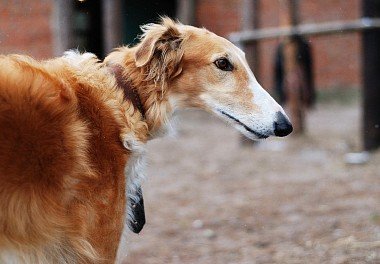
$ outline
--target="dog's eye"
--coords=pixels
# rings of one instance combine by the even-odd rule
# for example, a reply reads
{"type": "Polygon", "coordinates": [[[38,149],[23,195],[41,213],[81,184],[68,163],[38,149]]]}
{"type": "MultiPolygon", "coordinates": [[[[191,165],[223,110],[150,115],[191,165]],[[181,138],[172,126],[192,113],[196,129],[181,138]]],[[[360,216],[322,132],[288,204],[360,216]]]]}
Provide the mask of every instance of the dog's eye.
{"type": "Polygon", "coordinates": [[[228,59],[224,58],[221,58],[217,59],[214,63],[220,70],[227,71],[231,71],[233,70],[233,66],[229,61],[228,59]]]}

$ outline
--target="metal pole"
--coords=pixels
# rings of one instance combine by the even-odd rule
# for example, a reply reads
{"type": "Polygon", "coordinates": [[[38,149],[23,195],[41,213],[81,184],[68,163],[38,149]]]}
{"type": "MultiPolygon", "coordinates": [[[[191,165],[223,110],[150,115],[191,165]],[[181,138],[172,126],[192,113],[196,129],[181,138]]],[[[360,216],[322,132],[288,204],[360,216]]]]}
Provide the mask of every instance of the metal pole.
{"type": "Polygon", "coordinates": [[[104,45],[104,53],[106,54],[122,44],[122,34],[121,1],[119,0],[102,0],[103,14],[103,25],[104,39],[103,37],[104,45]]]}
{"type": "Polygon", "coordinates": [[[179,20],[184,24],[195,25],[196,23],[195,9],[196,5],[196,0],[177,0],[177,6],[176,15],[179,20]]]}
{"type": "MultiPolygon", "coordinates": [[[[363,59],[362,71],[363,79],[363,134],[364,150],[374,150],[380,146],[380,54],[379,50],[380,44],[380,28],[364,31],[362,37],[363,59]]],[[[380,18],[380,1],[376,0],[363,0],[362,5],[363,16],[370,18],[380,18]]]]}
{"type": "Polygon", "coordinates": [[[53,38],[54,56],[62,56],[64,51],[69,50],[67,49],[73,48],[73,27],[72,23],[73,19],[73,4],[71,1],[61,0],[54,0],[53,19],[52,28],[53,26],[53,38]]]}
{"type": "Polygon", "coordinates": [[[315,36],[333,34],[340,34],[345,33],[358,32],[380,28],[380,18],[371,18],[366,17],[354,20],[342,21],[323,22],[319,23],[303,24],[291,27],[272,27],[268,28],[244,31],[236,32],[231,33],[229,37],[232,42],[237,43],[248,43],[266,39],[275,39],[280,37],[284,37],[297,35],[306,36],[315,36]]]}

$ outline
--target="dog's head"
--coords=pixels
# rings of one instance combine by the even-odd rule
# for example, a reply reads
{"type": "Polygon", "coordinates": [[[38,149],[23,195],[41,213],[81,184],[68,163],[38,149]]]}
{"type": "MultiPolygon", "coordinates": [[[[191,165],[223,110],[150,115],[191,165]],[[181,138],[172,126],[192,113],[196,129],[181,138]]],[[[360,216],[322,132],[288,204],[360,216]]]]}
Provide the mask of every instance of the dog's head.
{"type": "Polygon", "coordinates": [[[267,92],[258,83],[247,63],[244,52],[227,40],[206,30],[176,23],[165,17],[160,24],[150,24],[142,27],[144,31],[141,42],[135,49],[135,62],[137,67],[146,68],[147,80],[153,80],[160,91],[174,107],[193,107],[200,108],[213,113],[230,123],[245,135],[252,139],[266,138],[272,135],[285,136],[292,132],[292,126],[283,110],[267,92]]]}

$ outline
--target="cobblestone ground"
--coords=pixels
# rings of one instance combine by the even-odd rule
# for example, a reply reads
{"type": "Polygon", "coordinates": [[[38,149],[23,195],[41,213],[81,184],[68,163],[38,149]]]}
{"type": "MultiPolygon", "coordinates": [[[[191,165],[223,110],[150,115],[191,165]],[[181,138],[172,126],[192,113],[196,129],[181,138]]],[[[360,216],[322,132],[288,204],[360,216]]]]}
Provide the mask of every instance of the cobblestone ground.
{"type": "Polygon", "coordinates": [[[380,152],[372,154],[369,162],[363,165],[345,165],[345,153],[360,150],[360,117],[359,104],[336,105],[320,105],[307,116],[307,135],[282,139],[269,139],[254,145],[242,146],[239,134],[222,122],[200,112],[187,112],[179,115],[178,134],[175,138],[163,138],[151,142],[148,149],[149,155],[148,178],[143,185],[146,206],[147,224],[140,235],[130,234],[126,263],[141,264],[178,263],[217,263],[330,263],[380,263],[380,175],[379,170],[380,152]]]}

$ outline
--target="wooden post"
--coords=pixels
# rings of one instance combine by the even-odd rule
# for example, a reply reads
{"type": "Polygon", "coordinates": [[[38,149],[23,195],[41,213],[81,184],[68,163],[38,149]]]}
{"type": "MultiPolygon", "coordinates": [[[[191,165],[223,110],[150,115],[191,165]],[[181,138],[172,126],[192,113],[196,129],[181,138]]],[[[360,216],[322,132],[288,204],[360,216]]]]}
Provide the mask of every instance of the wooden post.
{"type": "MultiPolygon", "coordinates": [[[[293,40],[292,36],[285,38],[284,53],[284,61],[285,83],[285,90],[288,100],[289,111],[293,126],[293,133],[295,134],[304,133],[304,109],[301,97],[301,89],[304,82],[304,77],[301,68],[297,61],[297,44],[293,40]]],[[[296,26],[298,22],[298,0],[281,0],[281,4],[282,6],[280,16],[280,22],[282,27],[296,26]]]]}
{"type": "MultiPolygon", "coordinates": [[[[259,0],[243,0],[241,13],[242,11],[241,27],[242,31],[255,30],[259,28],[259,15],[258,17],[259,9],[259,0]]],[[[247,43],[243,46],[246,56],[249,65],[253,71],[257,79],[259,75],[259,65],[260,65],[259,61],[258,42],[254,41],[253,42],[247,43]]]]}
{"type": "MultiPolygon", "coordinates": [[[[375,29],[364,31],[362,38],[363,58],[362,62],[363,94],[363,134],[364,150],[374,150],[380,146],[380,55],[379,51],[380,43],[380,29],[375,29]]],[[[374,18],[380,18],[380,1],[376,0],[363,0],[362,5],[363,13],[363,17],[374,18]]]]}
{"type": "MultiPolygon", "coordinates": [[[[241,30],[243,31],[256,30],[259,26],[259,18],[258,14],[259,10],[259,0],[243,0],[241,7],[241,30]]],[[[244,50],[248,64],[255,75],[256,79],[260,80],[259,75],[259,64],[260,66],[259,59],[258,44],[257,40],[252,42],[243,44],[242,47],[244,50]]],[[[255,141],[248,140],[245,136],[241,136],[241,144],[246,145],[250,145],[255,144],[255,141]]]]}

